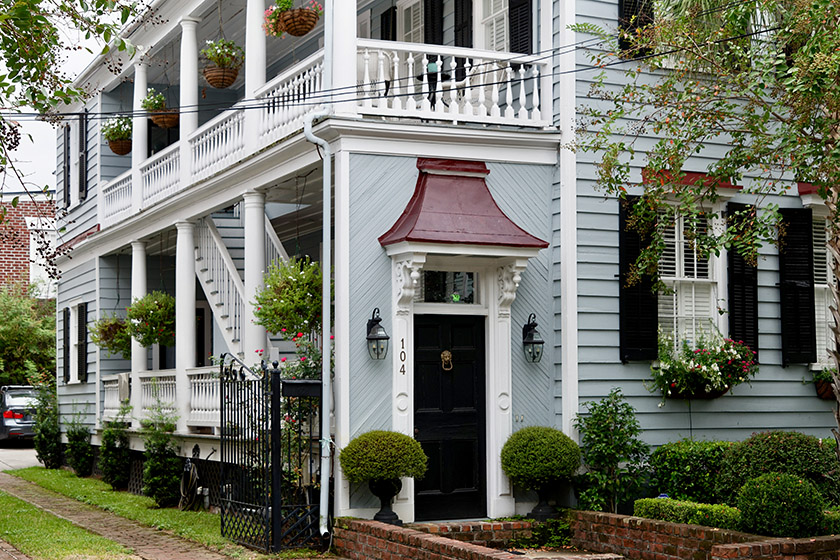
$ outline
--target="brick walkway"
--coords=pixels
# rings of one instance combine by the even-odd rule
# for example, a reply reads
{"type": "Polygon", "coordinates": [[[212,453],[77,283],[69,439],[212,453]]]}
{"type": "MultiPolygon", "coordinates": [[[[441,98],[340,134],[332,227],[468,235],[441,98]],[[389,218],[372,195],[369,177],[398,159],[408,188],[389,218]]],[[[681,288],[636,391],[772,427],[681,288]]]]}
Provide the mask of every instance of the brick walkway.
{"type": "Polygon", "coordinates": [[[30,560],[29,558],[12,546],[4,541],[0,539],[0,560],[30,560]]]}
{"type": "MultiPolygon", "coordinates": [[[[132,521],[100,509],[63,496],[16,477],[0,472],[0,489],[7,493],[32,504],[91,532],[105,537],[133,550],[136,555],[146,560],[230,560],[225,556],[197,544],[158,530],[144,526],[132,521]]],[[[0,540],[0,560],[29,560],[25,556],[0,540]]]]}

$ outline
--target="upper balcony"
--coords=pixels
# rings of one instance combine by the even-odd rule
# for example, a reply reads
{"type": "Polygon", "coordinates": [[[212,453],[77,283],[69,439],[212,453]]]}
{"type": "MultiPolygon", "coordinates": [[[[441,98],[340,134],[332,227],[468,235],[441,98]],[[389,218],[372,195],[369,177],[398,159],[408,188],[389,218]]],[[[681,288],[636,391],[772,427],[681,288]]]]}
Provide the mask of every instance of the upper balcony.
{"type": "Polygon", "coordinates": [[[132,84],[124,80],[103,93],[103,111],[135,110],[133,157],[108,158],[107,170],[103,164],[98,220],[102,229],[115,224],[301,131],[306,114],[326,108],[344,116],[391,122],[536,129],[552,125],[551,57],[528,54],[545,41],[536,22],[536,3],[550,21],[551,1],[493,0],[370,0],[335,0],[334,12],[325,14],[314,30],[303,37],[266,37],[251,2],[263,4],[258,0],[205,3],[169,25],[170,32],[158,31],[161,39],[133,69],[132,84]],[[246,64],[231,88],[219,91],[198,80],[199,66],[198,49],[221,34],[246,48],[246,64]],[[181,107],[181,120],[178,128],[162,129],[148,121],[137,106],[147,85],[164,93],[169,107],[181,107]],[[356,33],[346,22],[348,15],[356,18],[356,33]]]}

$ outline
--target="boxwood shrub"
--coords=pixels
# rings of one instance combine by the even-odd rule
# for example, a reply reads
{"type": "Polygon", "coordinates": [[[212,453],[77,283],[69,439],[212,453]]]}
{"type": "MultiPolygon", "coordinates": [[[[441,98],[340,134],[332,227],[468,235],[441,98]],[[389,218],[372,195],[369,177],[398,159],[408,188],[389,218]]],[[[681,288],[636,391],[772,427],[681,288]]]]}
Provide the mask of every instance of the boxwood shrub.
{"type": "Polygon", "coordinates": [[[428,459],[419,443],[408,435],[396,432],[375,430],[357,436],[340,452],[339,459],[343,473],[349,481],[358,483],[373,480],[406,477],[422,478],[426,472],[428,459]]]}
{"type": "Polygon", "coordinates": [[[529,489],[539,491],[548,485],[560,480],[568,480],[580,466],[581,454],[578,445],[570,438],[555,428],[540,426],[531,426],[522,429],[512,434],[501,449],[501,465],[503,470],[513,482],[529,489]]]}
{"type": "Polygon", "coordinates": [[[649,458],[649,462],[657,489],[661,493],[666,493],[673,499],[707,503],[718,503],[716,482],[724,453],[733,443],[724,441],[699,441],[685,439],[660,446],[649,458]]]}
{"type": "Polygon", "coordinates": [[[805,537],[819,534],[823,528],[824,520],[824,503],[822,497],[813,484],[803,477],[780,473],[768,473],[747,481],[739,491],[736,504],[741,512],[741,527],[746,531],[763,535],[781,537],[805,537]]]}
{"type": "Polygon", "coordinates": [[[829,534],[833,535],[840,534],[840,509],[835,508],[835,509],[826,510],[824,513],[823,524],[821,534],[829,534]]]}
{"type": "Polygon", "coordinates": [[[722,458],[720,473],[718,477],[717,494],[720,501],[733,505],[740,488],[749,480],[771,472],[782,473],[804,478],[814,484],[827,503],[840,506],[840,485],[837,480],[840,475],[840,465],[834,452],[835,446],[833,440],[823,441],[815,437],[796,432],[772,431],[753,434],[747,439],[736,443],[726,450],[722,458]]]}
{"type": "Polygon", "coordinates": [[[741,525],[740,520],[740,513],[738,509],[722,504],[707,504],[676,500],[668,498],[648,498],[637,500],[634,505],[634,516],[676,523],[686,523],[733,530],[739,530],[741,525]]]}

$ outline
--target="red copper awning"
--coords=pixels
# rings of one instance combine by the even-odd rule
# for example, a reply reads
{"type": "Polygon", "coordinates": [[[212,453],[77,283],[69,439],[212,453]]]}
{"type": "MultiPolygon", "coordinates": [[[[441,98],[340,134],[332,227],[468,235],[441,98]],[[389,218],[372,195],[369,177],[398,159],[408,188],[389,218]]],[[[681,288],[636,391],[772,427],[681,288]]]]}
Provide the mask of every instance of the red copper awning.
{"type": "MultiPolygon", "coordinates": [[[[417,166],[420,171],[414,194],[400,217],[388,231],[378,239],[382,246],[403,242],[489,245],[528,248],[546,248],[548,243],[526,232],[507,217],[499,208],[488,189],[484,178],[489,172],[484,162],[418,158],[417,166]]],[[[541,205],[548,201],[536,201],[541,205]]]]}

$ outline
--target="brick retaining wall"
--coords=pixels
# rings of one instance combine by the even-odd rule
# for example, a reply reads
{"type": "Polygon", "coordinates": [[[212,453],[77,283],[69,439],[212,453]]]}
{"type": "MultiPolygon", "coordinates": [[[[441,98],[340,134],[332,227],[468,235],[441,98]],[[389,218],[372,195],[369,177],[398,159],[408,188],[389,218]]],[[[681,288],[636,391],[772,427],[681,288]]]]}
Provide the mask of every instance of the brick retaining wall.
{"type": "Polygon", "coordinates": [[[351,519],[335,519],[333,545],[338,555],[355,560],[522,560],[520,556],[477,544],[475,542],[489,542],[501,537],[499,533],[514,532],[513,527],[504,528],[515,523],[480,523],[422,524],[410,527],[399,527],[374,521],[351,519]],[[466,527],[482,526],[489,530],[483,531],[472,531],[466,527]],[[446,527],[446,531],[434,533],[433,529],[446,527]]]}
{"type": "Polygon", "coordinates": [[[746,558],[757,560],[835,560],[840,556],[840,536],[829,536],[799,539],[783,538],[771,538],[739,532],[693,525],[673,523],[636,517],[584,511],[574,511],[572,523],[572,546],[598,552],[620,554],[631,560],[728,560],[746,558]]]}

